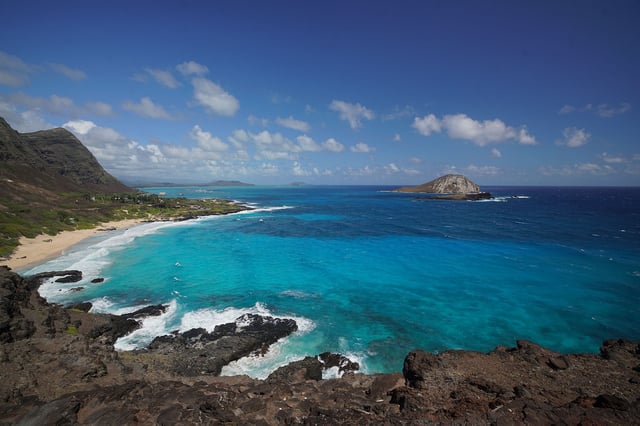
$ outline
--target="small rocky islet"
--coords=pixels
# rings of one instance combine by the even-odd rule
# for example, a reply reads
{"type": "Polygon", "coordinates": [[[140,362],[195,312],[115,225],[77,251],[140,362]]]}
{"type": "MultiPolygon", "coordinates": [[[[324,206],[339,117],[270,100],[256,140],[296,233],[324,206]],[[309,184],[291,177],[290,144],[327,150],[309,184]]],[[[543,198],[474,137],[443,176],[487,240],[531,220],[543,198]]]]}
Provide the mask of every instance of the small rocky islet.
{"type": "Polygon", "coordinates": [[[164,313],[166,306],[156,304],[122,316],[89,313],[90,302],[65,307],[47,302],[36,292],[43,278],[77,276],[77,271],[60,271],[24,278],[5,267],[0,267],[0,424],[134,424],[424,424],[640,424],[640,343],[617,338],[602,343],[599,354],[559,354],[526,340],[517,341],[515,347],[498,347],[489,353],[455,350],[434,354],[415,349],[399,362],[398,373],[364,375],[358,372],[359,366],[344,356],[328,352],[298,360],[276,370],[264,381],[243,376],[219,377],[220,369],[232,360],[269,351],[269,345],[297,330],[296,321],[249,314],[213,330],[195,329],[156,338],[145,350],[115,352],[113,342],[139,327],[141,318],[164,313]],[[330,368],[341,372],[342,378],[323,380],[323,372],[330,368]]]}
{"type": "Polygon", "coordinates": [[[490,199],[494,198],[492,194],[488,192],[482,192],[479,185],[473,182],[463,175],[455,174],[447,174],[424,184],[413,186],[408,186],[397,188],[392,192],[410,193],[423,194],[418,200],[455,200],[474,201],[490,199]]]}

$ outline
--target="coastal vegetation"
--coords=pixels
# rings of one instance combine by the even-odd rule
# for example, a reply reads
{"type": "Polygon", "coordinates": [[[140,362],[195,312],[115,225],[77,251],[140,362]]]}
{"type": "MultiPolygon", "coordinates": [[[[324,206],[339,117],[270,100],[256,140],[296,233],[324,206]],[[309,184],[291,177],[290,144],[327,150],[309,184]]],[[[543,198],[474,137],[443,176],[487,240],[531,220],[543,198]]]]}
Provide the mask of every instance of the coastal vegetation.
{"type": "Polygon", "coordinates": [[[128,219],[139,219],[144,221],[171,220],[181,220],[203,216],[226,214],[245,210],[246,207],[230,201],[218,199],[205,199],[167,198],[143,192],[131,192],[129,193],[66,193],[52,200],[41,198],[37,200],[25,200],[20,202],[0,197],[0,205],[4,207],[0,212],[0,256],[9,256],[18,245],[20,237],[33,238],[42,234],[53,236],[62,231],[94,228],[106,222],[128,219]]]}

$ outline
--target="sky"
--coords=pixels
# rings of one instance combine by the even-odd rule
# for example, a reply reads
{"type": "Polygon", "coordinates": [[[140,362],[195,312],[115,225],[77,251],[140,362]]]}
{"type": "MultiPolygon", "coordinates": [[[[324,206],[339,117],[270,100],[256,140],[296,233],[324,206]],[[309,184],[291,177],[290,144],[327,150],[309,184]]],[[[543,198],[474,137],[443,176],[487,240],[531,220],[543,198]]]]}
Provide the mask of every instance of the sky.
{"type": "Polygon", "coordinates": [[[107,2],[3,0],[0,34],[0,116],[21,133],[62,126],[74,133],[110,173],[127,183],[200,183],[231,179],[256,184],[285,184],[302,181],[310,184],[381,185],[420,184],[447,173],[463,174],[481,185],[640,185],[640,2],[631,0],[387,1],[246,1],[111,1],[107,2]]]}

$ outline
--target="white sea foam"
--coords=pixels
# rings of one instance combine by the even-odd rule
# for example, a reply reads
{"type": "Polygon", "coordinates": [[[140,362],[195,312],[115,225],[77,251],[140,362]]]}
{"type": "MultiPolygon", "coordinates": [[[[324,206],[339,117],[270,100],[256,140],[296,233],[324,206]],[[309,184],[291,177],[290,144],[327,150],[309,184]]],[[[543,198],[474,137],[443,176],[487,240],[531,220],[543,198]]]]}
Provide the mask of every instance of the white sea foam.
{"type": "MultiPolygon", "coordinates": [[[[242,358],[229,364],[222,369],[221,375],[225,376],[238,375],[249,375],[250,377],[263,379],[276,369],[293,361],[301,359],[305,356],[291,352],[289,347],[290,337],[286,337],[271,345],[267,353],[263,355],[253,355],[242,358]]],[[[186,313],[182,318],[179,330],[183,332],[193,328],[204,328],[211,332],[218,325],[234,322],[240,327],[247,325],[240,321],[235,320],[246,314],[256,314],[266,316],[274,316],[264,305],[258,302],[252,308],[227,308],[223,310],[217,310],[208,308],[186,313]]],[[[292,316],[276,316],[280,318],[294,319],[299,329],[291,336],[296,337],[306,334],[315,328],[315,323],[307,318],[292,316]]]]}
{"type": "Polygon", "coordinates": [[[170,302],[166,311],[162,314],[158,316],[149,316],[142,319],[142,323],[140,328],[125,336],[118,339],[114,344],[114,348],[121,351],[132,350],[147,346],[155,337],[166,334],[170,332],[169,326],[174,318],[177,311],[177,302],[175,299],[170,302]]]}
{"type": "Polygon", "coordinates": [[[315,323],[307,318],[299,317],[280,317],[294,319],[298,326],[298,330],[291,336],[282,339],[269,346],[268,352],[264,354],[254,354],[230,363],[221,370],[221,376],[247,375],[253,378],[260,379],[264,379],[275,370],[292,362],[303,359],[306,355],[301,353],[294,348],[291,348],[291,340],[308,333],[315,328],[315,323]]]}

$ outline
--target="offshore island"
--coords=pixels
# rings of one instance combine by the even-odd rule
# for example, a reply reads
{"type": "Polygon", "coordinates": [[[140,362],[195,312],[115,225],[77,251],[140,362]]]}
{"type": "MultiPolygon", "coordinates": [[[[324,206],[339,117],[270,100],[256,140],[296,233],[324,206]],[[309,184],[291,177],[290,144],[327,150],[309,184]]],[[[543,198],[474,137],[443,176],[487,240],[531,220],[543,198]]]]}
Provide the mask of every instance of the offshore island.
{"type": "MultiPolygon", "coordinates": [[[[559,354],[526,340],[517,340],[514,347],[498,347],[488,353],[454,350],[433,354],[416,348],[399,361],[397,373],[367,375],[359,373],[359,364],[338,353],[313,354],[278,369],[263,381],[245,376],[219,377],[222,366],[245,356],[266,353],[271,345],[298,329],[294,320],[247,314],[210,332],[200,328],[158,337],[146,348],[133,351],[114,351],[114,341],[140,327],[142,319],[162,314],[168,307],[154,304],[125,315],[94,314],[88,302],[65,306],[47,303],[38,293],[39,284],[47,278],[72,283],[83,279],[83,271],[51,271],[23,278],[6,266],[0,267],[0,424],[423,424],[638,424],[640,413],[640,342],[613,338],[602,343],[599,354],[559,354]]],[[[206,215],[231,213],[248,207],[224,200],[167,199],[138,192],[109,175],[74,136],[62,128],[20,135],[0,118],[0,207],[4,263],[8,263],[15,248],[29,239],[51,240],[61,233],[101,229],[110,233],[111,223],[129,224],[147,220],[185,220],[206,215]]],[[[466,199],[482,192],[465,178],[453,174],[403,192],[434,194],[436,199],[466,199]]]]}

